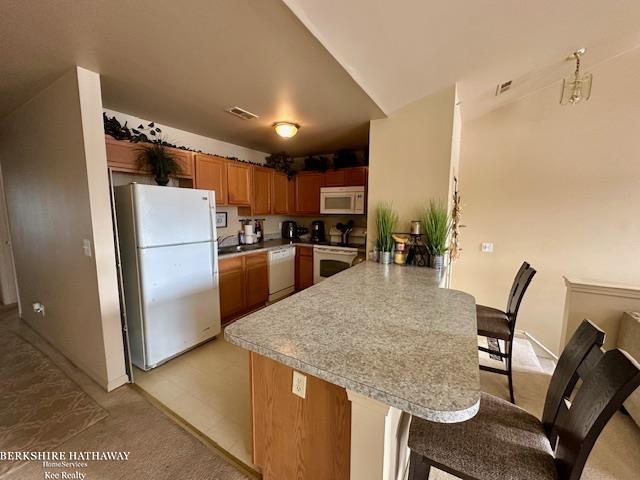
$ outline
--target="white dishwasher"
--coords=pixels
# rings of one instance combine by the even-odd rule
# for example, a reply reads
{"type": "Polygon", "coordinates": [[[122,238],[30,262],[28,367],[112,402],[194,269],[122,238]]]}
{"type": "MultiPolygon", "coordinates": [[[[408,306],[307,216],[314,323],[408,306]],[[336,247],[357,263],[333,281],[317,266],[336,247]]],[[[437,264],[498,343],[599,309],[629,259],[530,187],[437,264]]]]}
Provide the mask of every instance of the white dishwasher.
{"type": "Polygon", "coordinates": [[[269,296],[268,301],[273,302],[291,294],[295,291],[295,247],[284,247],[268,251],[269,269],[269,296]]]}

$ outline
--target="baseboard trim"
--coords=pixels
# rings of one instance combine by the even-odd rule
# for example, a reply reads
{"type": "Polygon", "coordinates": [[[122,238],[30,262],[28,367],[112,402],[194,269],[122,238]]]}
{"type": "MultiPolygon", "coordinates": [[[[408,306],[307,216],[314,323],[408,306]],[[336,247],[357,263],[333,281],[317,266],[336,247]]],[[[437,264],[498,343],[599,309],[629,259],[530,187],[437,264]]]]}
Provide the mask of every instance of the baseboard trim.
{"type": "Polygon", "coordinates": [[[106,386],[107,392],[110,392],[130,382],[128,375],[125,374],[115,379],[108,381],[108,382],[106,386]]]}
{"type": "Polygon", "coordinates": [[[558,358],[554,353],[535,337],[526,331],[522,330],[516,330],[515,333],[517,335],[523,336],[533,342],[545,352],[549,357],[557,362],[558,358]]]}

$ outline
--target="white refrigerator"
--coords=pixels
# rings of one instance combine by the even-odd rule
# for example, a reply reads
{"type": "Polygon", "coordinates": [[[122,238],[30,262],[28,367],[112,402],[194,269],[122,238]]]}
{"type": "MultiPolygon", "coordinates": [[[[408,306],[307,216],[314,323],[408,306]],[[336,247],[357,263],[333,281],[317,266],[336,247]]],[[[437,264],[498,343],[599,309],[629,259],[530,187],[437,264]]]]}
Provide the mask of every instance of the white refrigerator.
{"type": "Polygon", "coordinates": [[[155,186],[132,183],[114,188],[127,323],[132,363],[143,370],[148,370],[217,335],[221,330],[220,317],[215,195],[213,191],[155,186]]]}

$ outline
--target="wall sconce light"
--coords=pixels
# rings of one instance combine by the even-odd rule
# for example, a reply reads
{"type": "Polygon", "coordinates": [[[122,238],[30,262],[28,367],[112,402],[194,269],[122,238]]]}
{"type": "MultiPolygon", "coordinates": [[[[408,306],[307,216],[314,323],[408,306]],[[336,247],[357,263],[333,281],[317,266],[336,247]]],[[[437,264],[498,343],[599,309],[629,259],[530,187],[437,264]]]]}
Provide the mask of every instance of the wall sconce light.
{"type": "Polygon", "coordinates": [[[576,67],[574,74],[572,76],[564,78],[563,81],[562,94],[560,102],[561,105],[575,105],[583,101],[589,100],[591,92],[592,80],[592,74],[589,73],[581,74],[580,70],[581,64],[581,57],[586,53],[586,49],[582,48],[571,55],[570,59],[575,59],[576,67]]]}

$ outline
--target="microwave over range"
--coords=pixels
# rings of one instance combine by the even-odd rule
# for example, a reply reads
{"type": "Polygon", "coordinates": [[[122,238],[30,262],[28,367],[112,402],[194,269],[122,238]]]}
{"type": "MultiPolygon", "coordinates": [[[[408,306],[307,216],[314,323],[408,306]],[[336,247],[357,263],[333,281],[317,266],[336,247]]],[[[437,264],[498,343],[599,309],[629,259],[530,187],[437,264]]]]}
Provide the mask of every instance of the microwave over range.
{"type": "Polygon", "coordinates": [[[320,214],[365,214],[365,186],[349,186],[347,187],[322,187],[320,191],[320,214]]]}

